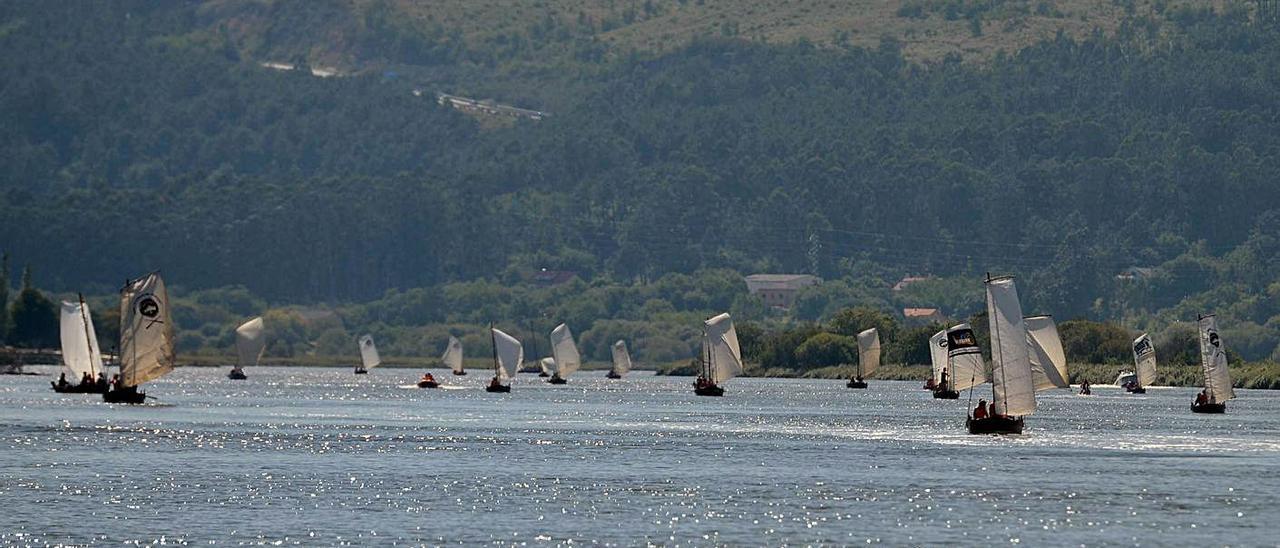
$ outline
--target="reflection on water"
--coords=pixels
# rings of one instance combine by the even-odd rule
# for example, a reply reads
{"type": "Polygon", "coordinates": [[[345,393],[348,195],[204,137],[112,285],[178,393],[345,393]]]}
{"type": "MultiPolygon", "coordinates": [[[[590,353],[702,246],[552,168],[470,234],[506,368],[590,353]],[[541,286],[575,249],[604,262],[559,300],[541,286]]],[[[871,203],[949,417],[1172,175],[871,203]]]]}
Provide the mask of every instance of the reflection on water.
{"type": "Polygon", "coordinates": [[[655,378],[644,372],[611,382],[600,372],[581,372],[566,386],[551,386],[522,374],[510,395],[485,393],[483,374],[459,378],[438,372],[455,390],[405,389],[422,371],[381,369],[360,377],[345,369],[256,368],[248,381],[228,381],[221,370],[185,368],[147,388],[156,399],[143,406],[113,406],[87,395],[56,395],[47,389],[47,377],[0,378],[0,497],[7,502],[0,544],[232,541],[237,544],[442,543],[626,544],[941,543],[1274,544],[1268,524],[1280,502],[1280,394],[1243,390],[1224,416],[1192,415],[1187,408],[1195,389],[1154,388],[1141,397],[1099,387],[1091,398],[1064,392],[1044,394],[1022,437],[969,436],[963,430],[967,401],[934,400],[914,382],[873,382],[869,390],[848,390],[838,381],[734,379],[724,398],[696,398],[684,378],[655,378]]]}

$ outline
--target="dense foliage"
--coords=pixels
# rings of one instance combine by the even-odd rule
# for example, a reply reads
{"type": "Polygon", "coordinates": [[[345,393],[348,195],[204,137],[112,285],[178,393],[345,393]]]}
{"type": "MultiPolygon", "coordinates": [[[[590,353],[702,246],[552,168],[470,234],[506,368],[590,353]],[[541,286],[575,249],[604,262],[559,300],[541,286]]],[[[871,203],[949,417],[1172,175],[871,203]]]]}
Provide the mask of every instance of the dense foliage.
{"type": "MultiPolygon", "coordinates": [[[[858,304],[894,314],[901,305],[938,306],[955,318],[980,309],[982,273],[1020,274],[1027,311],[1118,321],[1133,328],[1160,330],[1216,309],[1241,353],[1254,360],[1277,355],[1280,324],[1280,33],[1239,11],[1185,10],[1166,21],[1127,19],[1114,36],[1051,40],[978,66],[951,59],[932,65],[909,64],[891,39],[874,49],[759,44],[735,39],[705,39],[665,54],[604,57],[585,51],[546,94],[573,97],[548,119],[485,127],[434,102],[433,90],[415,96],[415,82],[378,69],[335,79],[265,69],[226,39],[203,32],[218,12],[195,4],[150,0],[74,3],[24,1],[0,4],[0,47],[9,52],[0,67],[0,244],[21,263],[36,265],[50,290],[106,293],[122,279],[159,267],[174,284],[197,290],[240,284],[261,303],[370,302],[346,307],[350,329],[430,327],[434,346],[444,325],[571,320],[597,356],[616,332],[651,330],[655,361],[690,351],[702,312],[729,309],[767,320],[760,304],[745,296],[738,272],[809,272],[829,281],[804,293],[786,321],[820,322],[858,304]],[[540,290],[525,283],[538,268],[577,272],[573,285],[540,290]],[[936,280],[900,295],[886,288],[911,273],[934,273],[936,280]],[[1115,274],[1130,266],[1151,267],[1150,273],[1121,282],[1115,274]]],[[[360,53],[474,79],[479,73],[520,85],[520,71],[485,71],[485,54],[506,47],[495,42],[460,50],[441,32],[374,17],[351,46],[360,53]]],[[[225,339],[225,329],[184,333],[187,350],[225,339]]],[[[346,327],[291,344],[350,344],[346,327]]],[[[297,30],[333,13],[293,9],[297,30]]],[[[210,325],[193,317],[180,325],[210,325]]]]}

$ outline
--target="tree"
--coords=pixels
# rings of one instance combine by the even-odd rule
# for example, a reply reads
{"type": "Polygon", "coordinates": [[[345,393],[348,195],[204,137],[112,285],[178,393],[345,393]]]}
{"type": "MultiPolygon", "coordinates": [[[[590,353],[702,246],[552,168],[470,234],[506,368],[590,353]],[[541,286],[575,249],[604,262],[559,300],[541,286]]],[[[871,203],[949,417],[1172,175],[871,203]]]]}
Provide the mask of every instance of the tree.
{"type": "Polygon", "coordinates": [[[836,313],[829,322],[830,331],[843,335],[852,337],[867,329],[876,328],[882,340],[891,340],[895,338],[898,328],[898,321],[892,316],[874,308],[859,306],[860,307],[846,308],[836,313]]]}
{"type": "Polygon", "coordinates": [[[809,338],[796,349],[796,359],[800,368],[804,369],[852,364],[857,363],[858,357],[858,345],[856,339],[852,337],[830,333],[819,333],[809,338]]]}
{"type": "Polygon", "coordinates": [[[37,289],[32,286],[30,268],[26,267],[23,276],[23,286],[10,310],[10,321],[12,326],[9,339],[14,345],[32,348],[53,348],[59,344],[59,324],[57,306],[37,289]]]}
{"type": "Polygon", "coordinates": [[[10,274],[9,259],[7,251],[0,254],[0,343],[8,341],[9,318],[7,312],[9,308],[10,274]]]}

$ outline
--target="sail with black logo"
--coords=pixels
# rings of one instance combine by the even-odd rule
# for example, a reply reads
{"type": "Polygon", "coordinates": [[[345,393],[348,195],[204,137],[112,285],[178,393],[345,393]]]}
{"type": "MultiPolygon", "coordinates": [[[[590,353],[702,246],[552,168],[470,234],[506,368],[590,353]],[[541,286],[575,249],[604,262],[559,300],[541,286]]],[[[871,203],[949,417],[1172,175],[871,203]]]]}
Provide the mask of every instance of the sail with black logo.
{"type": "Polygon", "coordinates": [[[1219,334],[1215,315],[1200,316],[1198,321],[1201,362],[1204,378],[1204,389],[1198,396],[1192,407],[1193,411],[1199,413],[1225,413],[1225,402],[1236,397],[1228,369],[1228,360],[1223,342],[1219,334]]]}
{"type": "Polygon", "coordinates": [[[104,394],[104,401],[119,403],[141,403],[145,400],[146,394],[137,390],[140,385],[168,374],[175,368],[174,334],[167,293],[164,282],[158,273],[153,273],[143,278],[127,283],[121,292],[120,375],[115,388],[104,394]]]}
{"type": "Polygon", "coordinates": [[[1131,393],[1145,393],[1145,388],[1154,384],[1156,375],[1156,358],[1154,346],[1149,335],[1145,333],[1133,340],[1133,352],[1135,363],[1135,372],[1132,381],[1124,387],[1131,393]]]}

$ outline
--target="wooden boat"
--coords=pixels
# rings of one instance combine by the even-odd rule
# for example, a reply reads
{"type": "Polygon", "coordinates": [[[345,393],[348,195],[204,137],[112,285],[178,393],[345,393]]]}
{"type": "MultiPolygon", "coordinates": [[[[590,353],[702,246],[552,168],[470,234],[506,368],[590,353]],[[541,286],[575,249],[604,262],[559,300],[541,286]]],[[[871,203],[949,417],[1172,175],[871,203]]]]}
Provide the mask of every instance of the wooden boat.
{"type": "Polygon", "coordinates": [[[1218,414],[1225,413],[1225,402],[1236,397],[1228,369],[1228,361],[1223,342],[1219,335],[1216,322],[1216,315],[1199,316],[1198,323],[1201,361],[1204,378],[1204,389],[1198,396],[1198,400],[1190,407],[1194,413],[1218,414]],[[1204,401],[1198,401],[1201,396],[1204,401]]]}
{"type": "Polygon", "coordinates": [[[960,392],[953,390],[947,389],[949,390],[934,390],[932,393],[934,399],[959,399],[960,395],[960,392]]]}
{"type": "Polygon", "coordinates": [[[621,379],[632,368],[632,364],[626,344],[624,340],[618,340],[611,347],[612,366],[605,378],[614,379],[621,379]]]}
{"type": "Polygon", "coordinates": [[[371,335],[365,334],[359,338],[358,342],[362,363],[354,371],[355,374],[366,374],[372,369],[381,364],[380,356],[373,339],[371,335]]]}
{"type": "Polygon", "coordinates": [[[569,377],[580,368],[581,358],[572,333],[567,324],[561,323],[552,330],[550,337],[555,366],[555,372],[547,382],[551,384],[560,385],[566,384],[569,377]]]}
{"type": "Polygon", "coordinates": [[[859,358],[856,375],[846,383],[847,388],[858,389],[864,389],[868,386],[863,378],[872,374],[879,366],[881,354],[881,345],[877,329],[871,328],[860,332],[857,336],[859,351],[859,358]]]}
{"type": "Polygon", "coordinates": [[[232,380],[246,380],[247,376],[242,369],[246,366],[257,366],[266,346],[264,323],[262,317],[256,317],[239,326],[235,332],[236,336],[237,364],[228,374],[228,378],[232,380]]]}
{"type": "Polygon", "coordinates": [[[441,358],[446,367],[450,368],[453,375],[458,376],[466,375],[463,365],[463,349],[461,341],[454,336],[450,336],[444,353],[441,358]]]}
{"type": "Polygon", "coordinates": [[[971,414],[967,416],[966,427],[970,434],[1022,434],[1024,426],[1024,417],[1036,411],[1035,386],[1026,326],[1023,318],[1018,294],[1013,277],[986,278],[987,309],[992,340],[992,369],[991,374],[993,411],[992,417],[976,418],[971,414]]]}
{"type": "Polygon", "coordinates": [[[117,386],[102,395],[105,402],[112,403],[142,404],[148,396],[138,388],[144,383],[167,374],[175,368],[174,334],[165,284],[158,273],[153,273],[143,278],[127,283],[121,293],[121,311],[120,372],[117,386]]]}
{"type": "Polygon", "coordinates": [[[105,380],[101,381],[105,371],[89,308],[81,295],[77,303],[62,302],[60,314],[60,338],[65,377],[70,372],[70,378],[79,380],[77,384],[58,382],[51,382],[52,389],[58,393],[88,393],[101,394],[107,392],[108,386],[105,380]],[[84,382],[85,375],[89,376],[90,382],[84,382]]]}
{"type": "Polygon", "coordinates": [[[742,373],[743,369],[740,346],[732,320],[727,312],[704,321],[702,353],[700,355],[701,371],[694,383],[694,394],[700,396],[723,396],[725,390],[718,384],[742,373]]]}
{"type": "Polygon", "coordinates": [[[490,328],[493,351],[494,377],[486,387],[486,392],[499,393],[507,393],[511,391],[511,385],[502,383],[515,377],[518,368],[523,361],[523,345],[515,338],[495,328],[491,323],[490,328]]]}
{"type": "Polygon", "coordinates": [[[1146,394],[1145,387],[1154,384],[1156,372],[1156,357],[1153,344],[1150,337],[1146,332],[1133,340],[1132,346],[1135,362],[1135,370],[1133,382],[1124,385],[1127,392],[1135,394],[1146,394]]]}
{"type": "Polygon", "coordinates": [[[420,388],[439,388],[439,383],[433,380],[428,380],[424,379],[418,381],[417,386],[420,388]]]}

